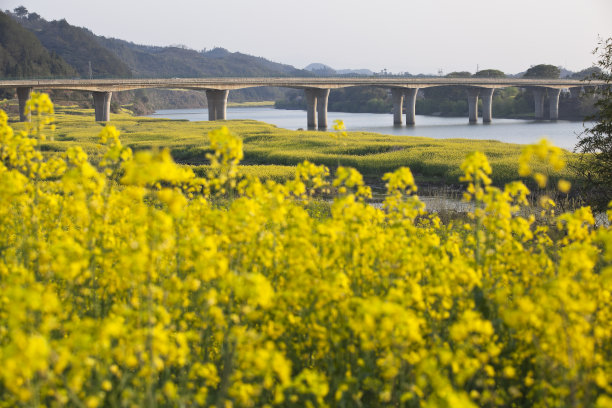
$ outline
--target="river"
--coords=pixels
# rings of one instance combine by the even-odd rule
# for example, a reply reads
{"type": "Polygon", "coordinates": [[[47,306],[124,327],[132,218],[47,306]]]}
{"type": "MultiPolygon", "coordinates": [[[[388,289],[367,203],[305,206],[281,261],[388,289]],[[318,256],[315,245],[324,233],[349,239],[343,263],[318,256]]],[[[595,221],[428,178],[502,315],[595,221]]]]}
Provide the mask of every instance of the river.
{"type": "MultiPolygon", "coordinates": [[[[504,142],[523,144],[535,143],[545,136],[557,146],[570,150],[573,149],[585,125],[581,122],[559,120],[555,122],[514,119],[505,119],[493,118],[492,124],[482,124],[481,118],[479,124],[469,125],[467,117],[441,117],[416,115],[416,126],[394,126],[392,114],[328,112],[328,123],[331,129],[334,120],[339,119],[343,120],[347,130],[375,132],[392,135],[419,136],[444,139],[449,138],[462,138],[480,140],[498,140],[504,142]]],[[[281,110],[270,107],[227,107],[227,119],[251,119],[269,123],[280,127],[294,130],[306,127],[306,112],[299,110],[281,110]]],[[[149,117],[176,119],[184,119],[192,121],[208,121],[208,113],[206,109],[173,109],[157,111],[149,117]]]]}

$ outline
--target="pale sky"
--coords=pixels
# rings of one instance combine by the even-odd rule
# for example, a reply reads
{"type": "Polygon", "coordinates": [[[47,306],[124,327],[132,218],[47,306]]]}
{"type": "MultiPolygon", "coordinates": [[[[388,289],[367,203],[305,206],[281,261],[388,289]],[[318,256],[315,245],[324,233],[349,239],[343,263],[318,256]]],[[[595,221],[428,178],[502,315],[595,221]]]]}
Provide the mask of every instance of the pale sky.
{"type": "Polygon", "coordinates": [[[336,69],[365,68],[378,72],[384,68],[392,72],[430,73],[458,71],[494,68],[512,74],[526,70],[529,66],[544,63],[560,66],[575,71],[591,66],[595,61],[592,51],[597,44],[598,35],[603,38],[612,37],[612,0],[353,0],[175,0],[171,2],[166,0],[0,0],[0,10],[11,10],[20,5],[48,20],[65,19],[71,24],[88,28],[96,34],[131,41],[135,43],[160,46],[182,44],[197,50],[221,47],[302,68],[313,62],[324,63],[336,69]]]}

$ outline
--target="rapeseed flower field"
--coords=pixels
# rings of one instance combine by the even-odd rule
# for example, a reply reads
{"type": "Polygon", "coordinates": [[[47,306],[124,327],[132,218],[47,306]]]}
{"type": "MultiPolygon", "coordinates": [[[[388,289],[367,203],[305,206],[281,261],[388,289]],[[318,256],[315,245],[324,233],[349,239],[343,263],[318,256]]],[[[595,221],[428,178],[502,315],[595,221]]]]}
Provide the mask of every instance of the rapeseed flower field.
{"type": "MultiPolygon", "coordinates": [[[[609,223],[597,226],[589,207],[557,215],[553,199],[541,196],[540,214],[522,215],[530,190],[520,181],[493,188],[491,167],[484,153],[470,153],[461,166],[466,199],[474,205],[466,219],[445,224],[419,200],[413,174],[407,167],[385,174],[387,194],[381,209],[366,203],[371,193],[357,170],[340,166],[332,179],[327,167],[306,162],[298,165],[293,178],[282,183],[240,175],[238,165],[243,156],[242,141],[223,128],[210,132],[209,172],[198,178],[190,168],[175,164],[168,150],[132,150],[122,145],[118,130],[109,125],[99,133],[100,160],[93,166],[82,148],[73,145],[60,155],[43,155],[39,148],[52,126],[53,105],[45,94],[33,94],[28,106],[34,121],[24,131],[14,132],[0,110],[0,406],[149,407],[341,407],[612,406],[612,233],[609,223]],[[314,196],[335,192],[330,215],[313,217],[308,207],[314,196]]],[[[519,162],[520,174],[546,187],[548,176],[536,170],[542,166],[563,167],[562,151],[545,142],[526,148],[519,162]]],[[[571,186],[562,179],[557,186],[566,192],[571,186]]]]}

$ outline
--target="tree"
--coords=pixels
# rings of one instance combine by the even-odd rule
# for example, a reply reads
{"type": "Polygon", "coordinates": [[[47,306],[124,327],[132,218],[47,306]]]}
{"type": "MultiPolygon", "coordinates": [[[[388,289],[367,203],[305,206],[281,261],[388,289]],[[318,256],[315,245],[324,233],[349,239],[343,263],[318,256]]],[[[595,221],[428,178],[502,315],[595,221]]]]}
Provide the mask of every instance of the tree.
{"type": "Polygon", "coordinates": [[[546,64],[541,64],[530,67],[523,76],[523,78],[551,78],[556,79],[560,77],[560,72],[561,72],[559,68],[555,66],[546,64]]]}
{"type": "Polygon", "coordinates": [[[600,68],[596,66],[592,66],[592,67],[587,68],[580,71],[572,74],[570,78],[573,79],[583,79],[583,80],[591,78],[595,75],[603,73],[602,72],[600,68]]]}
{"type": "Polygon", "coordinates": [[[23,18],[27,16],[28,12],[27,8],[24,7],[24,6],[20,6],[16,8],[13,11],[16,16],[20,18],[23,18]]]}
{"type": "Polygon", "coordinates": [[[485,69],[487,70],[483,70],[476,72],[473,76],[473,77],[480,78],[504,78],[506,77],[505,73],[499,70],[493,69],[485,69]]]}
{"type": "Polygon", "coordinates": [[[594,121],[594,125],[583,132],[574,150],[582,153],[575,168],[580,176],[585,180],[588,188],[586,196],[590,204],[597,210],[604,210],[612,199],[612,58],[612,37],[605,40],[601,39],[594,53],[599,57],[597,65],[601,69],[592,74],[592,79],[604,81],[607,85],[595,87],[592,91],[598,98],[595,104],[598,113],[586,119],[594,121]]]}
{"type": "Polygon", "coordinates": [[[452,72],[446,75],[447,78],[469,78],[472,76],[470,72],[464,71],[458,71],[460,72],[454,71],[456,72],[452,72]]]}

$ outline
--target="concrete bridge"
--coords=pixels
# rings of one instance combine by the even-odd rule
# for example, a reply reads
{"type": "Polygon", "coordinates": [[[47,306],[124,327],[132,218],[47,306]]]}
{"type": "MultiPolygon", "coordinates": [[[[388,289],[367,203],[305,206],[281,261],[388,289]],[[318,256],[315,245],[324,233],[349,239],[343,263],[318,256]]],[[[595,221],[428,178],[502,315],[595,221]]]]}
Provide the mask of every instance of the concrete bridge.
{"type": "Polygon", "coordinates": [[[547,93],[550,101],[549,120],[558,120],[559,95],[562,89],[569,89],[573,96],[578,96],[584,87],[607,85],[602,81],[586,81],[565,79],[468,78],[326,78],[320,77],[308,78],[187,78],[165,79],[123,79],[75,80],[0,80],[0,88],[16,88],[19,101],[20,121],[29,121],[24,111],[25,105],[33,89],[51,90],[55,89],[64,90],[87,91],[93,94],[96,121],[110,121],[110,103],[113,92],[151,88],[202,90],[206,92],[208,104],[209,120],[226,120],[227,99],[230,90],[257,87],[286,87],[304,90],[307,103],[307,125],[309,129],[326,129],[328,97],[332,89],[357,86],[370,86],[390,89],[393,101],[393,124],[402,125],[405,101],[406,124],[415,125],[415,106],[418,89],[440,86],[460,86],[466,88],[469,108],[469,123],[478,122],[478,101],[481,96],[483,103],[483,123],[492,122],[492,106],[493,94],[496,89],[507,87],[529,88],[533,90],[535,101],[535,120],[544,120],[544,100],[547,93]]]}

